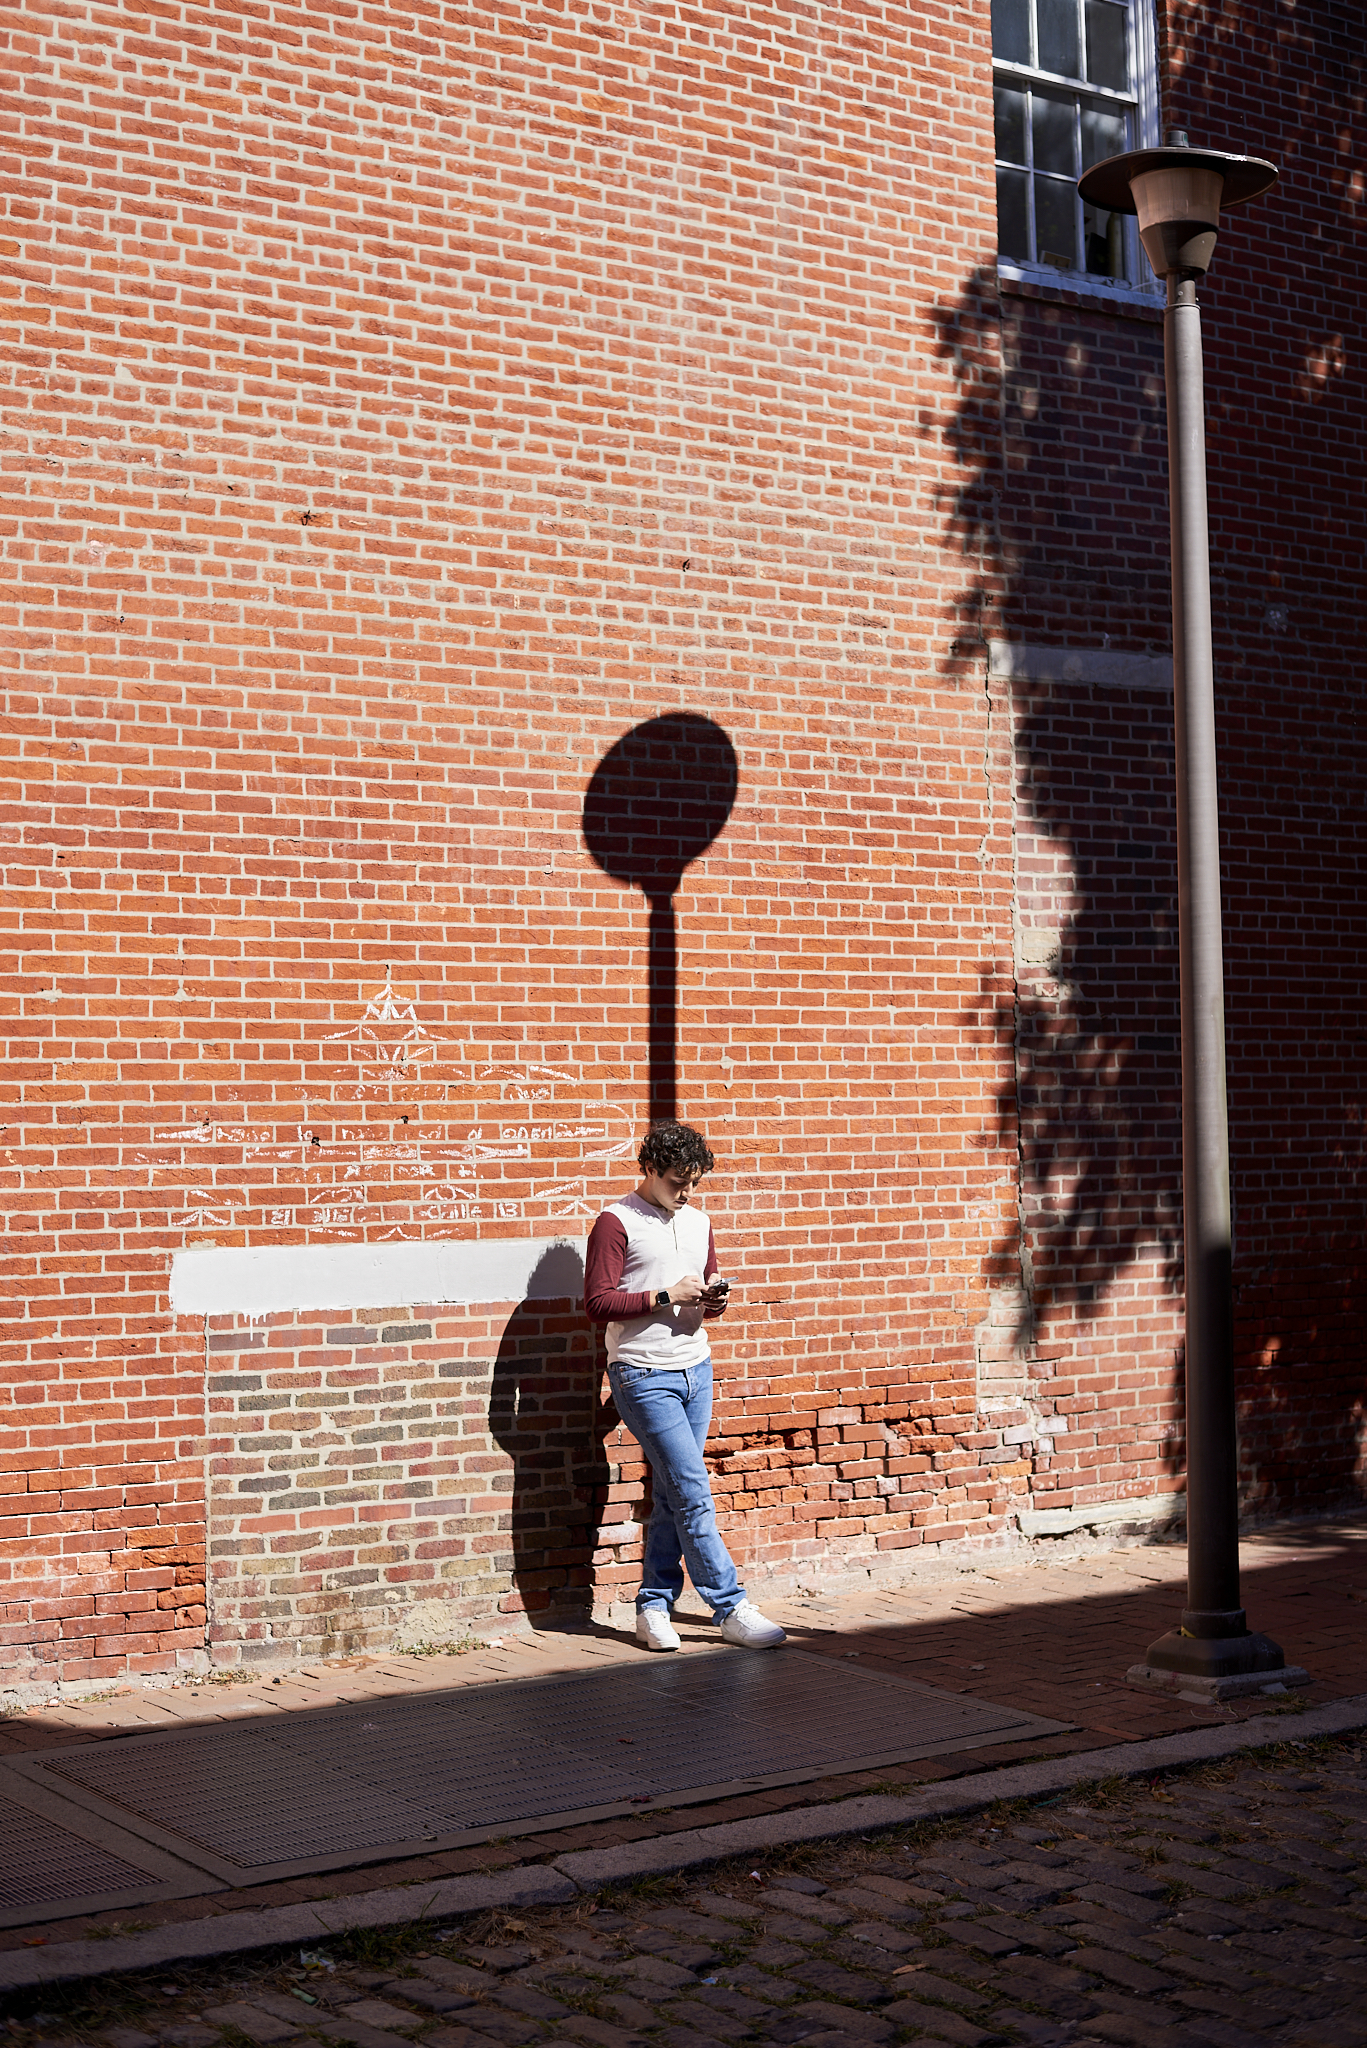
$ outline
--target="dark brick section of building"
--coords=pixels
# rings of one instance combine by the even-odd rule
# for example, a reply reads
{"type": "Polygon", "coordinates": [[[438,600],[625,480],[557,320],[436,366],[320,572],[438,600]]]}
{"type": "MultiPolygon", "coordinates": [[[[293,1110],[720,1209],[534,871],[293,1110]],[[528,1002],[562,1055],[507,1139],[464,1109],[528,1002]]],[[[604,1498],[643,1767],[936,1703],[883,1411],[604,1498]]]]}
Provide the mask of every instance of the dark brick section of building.
{"type": "MultiPolygon", "coordinates": [[[[1249,1506],[1284,1512],[1360,1498],[1365,1310],[1363,960],[1367,947],[1361,663],[1367,617],[1357,493],[1365,424],[1360,332],[1366,148],[1364,60],[1357,19],[1325,5],[1275,13],[1242,4],[1159,8],[1166,118],[1209,146],[1271,157],[1282,169],[1272,195],[1227,219],[1202,298],[1206,361],[1218,735],[1220,747],[1241,1450],[1249,1506]]],[[[1017,688],[1021,867],[1057,864],[1067,913],[1051,920],[1063,932],[1057,975],[1043,991],[1022,985],[1016,1014],[1024,1215],[1044,1341],[1105,1328],[1117,1280],[1140,1273],[1156,1339],[1171,1340],[1161,1312],[1180,1284],[1180,1050],[1177,1037],[1171,725],[1163,699],[1053,684],[1017,688]]],[[[963,510],[982,537],[985,588],[1016,641],[1165,653],[1170,646],[1162,334],[1156,315],[1026,288],[1001,296],[1000,461],[984,456],[963,510]]],[[[1180,1413],[1161,1419],[1171,1456],[1180,1463],[1180,1413]]]]}

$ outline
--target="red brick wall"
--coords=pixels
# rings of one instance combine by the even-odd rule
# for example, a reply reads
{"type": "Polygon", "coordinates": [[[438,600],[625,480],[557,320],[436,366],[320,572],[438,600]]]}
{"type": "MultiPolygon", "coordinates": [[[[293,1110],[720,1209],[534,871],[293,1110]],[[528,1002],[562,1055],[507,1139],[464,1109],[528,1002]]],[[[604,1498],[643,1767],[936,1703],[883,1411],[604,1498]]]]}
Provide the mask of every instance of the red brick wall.
{"type": "MultiPolygon", "coordinates": [[[[574,1231],[616,1189],[646,1102],[645,903],[590,862],[579,831],[584,788],[607,747],[641,720],[685,710],[721,725],[741,761],[736,810],[680,891],[680,1106],[710,1129],[722,1161],[710,1199],[736,1283],[717,1445],[725,1518],[752,1575],[876,1568],[928,1543],[1009,1539],[1020,1503],[1162,1493],[1176,1484],[1175,1281],[1130,1213],[1171,1189],[1170,1066],[1156,1043],[1124,1065],[1139,1090],[1095,1166],[1151,1148],[1097,1240],[1098,1301],[1077,1291],[1078,1220],[1035,1303],[1020,1290],[1018,1199],[1045,1255],[1015,1129],[1014,861],[1033,814],[1014,795],[1010,694],[986,683],[986,638],[1163,646],[1156,332],[1144,323],[1015,303],[1004,342],[995,290],[987,8],[484,9],[308,7],[9,11],[3,353],[10,785],[3,815],[12,1035],[4,1148],[12,1231],[0,1632],[7,1679],[161,1671],[204,1652],[206,1536],[224,1657],[375,1639],[429,1586],[471,1614],[486,1595],[574,1603],[628,1583],[621,1546],[583,1547],[640,1499],[640,1470],[576,1436],[597,1399],[582,1332],[560,1317],[549,1400],[568,1404],[519,1514],[517,1457],[487,1424],[512,1307],[354,1318],[175,1319],[167,1275],[181,1250],[574,1231]],[[274,1425],[294,1443],[331,1373],[375,1407],[337,1451],[355,1497],[273,1510],[229,1512],[231,1465],[274,1425]],[[264,1351],[293,1404],[223,1416],[264,1351]],[[367,1427],[400,1489],[364,1500],[367,1427]],[[1027,373],[1038,383],[1032,440],[1002,409],[1027,373]],[[1050,439],[1065,402],[1092,424],[1050,439]],[[468,1363],[455,1411],[440,1368],[468,1363]]],[[[1361,381],[1337,368],[1355,190],[1334,122],[1295,112],[1332,30],[1301,10],[1268,106],[1260,75],[1232,96],[1219,13],[1183,18],[1181,91],[1299,151],[1317,208],[1290,286],[1261,285],[1286,224],[1266,211],[1212,291],[1212,354],[1242,353],[1216,547],[1243,570],[1231,762],[1231,985],[1247,1004],[1233,1056],[1242,1217],[1261,1216],[1245,1297],[1267,1391],[1250,1404],[1281,1498],[1341,1498],[1352,1480],[1341,1404],[1356,1358],[1347,1298],[1360,1210],[1355,982],[1339,943],[1359,915],[1348,488],[1361,381]],[[1284,1099],[1268,1078],[1309,999],[1317,1032],[1284,1099]],[[1258,638],[1259,564],[1294,610],[1294,640],[1258,638]],[[1217,309],[1257,286],[1260,357],[1217,309]],[[1272,894],[1279,936],[1269,972],[1255,917],[1272,894]]],[[[1108,1049],[1142,969],[1092,934],[1105,999],[1091,1023],[1032,993],[1031,1028],[1108,1049]]],[[[1125,777],[1157,805],[1157,706],[1133,706],[1125,777]]],[[[1016,701],[1045,748],[1088,732],[1094,703],[1016,701]]],[[[1339,46],[1334,108],[1357,121],[1339,46]]],[[[1091,1133],[1096,1098],[1063,1092],[1091,1133]]]]}
{"type": "Polygon", "coordinates": [[[1229,237],[1231,259],[1210,299],[1210,352],[1223,367],[1213,418],[1218,657],[1228,680],[1223,722],[1229,1005],[1239,1021],[1230,1050],[1243,1449],[1250,1496],[1277,1507],[1361,1496],[1367,1316],[1364,977],[1367,954],[1367,756],[1360,705],[1367,598],[1362,572],[1361,471],[1367,416],[1360,347],[1367,217],[1367,64],[1359,18],[1324,4],[1270,17],[1245,5],[1184,10],[1173,48],[1173,102],[1223,146],[1256,148],[1283,166],[1277,195],[1229,237]]]}
{"type": "MultiPolygon", "coordinates": [[[[993,1249],[1013,1205],[1009,1153],[991,1135],[1005,1049],[970,1017],[983,961],[1008,969],[1007,738],[959,641],[968,570],[948,512],[958,460],[948,432],[978,368],[943,351],[937,317],[993,245],[985,14],[739,9],[323,8],[167,8],[150,17],[26,8],[6,17],[10,321],[5,378],[13,794],[6,816],[16,1032],[6,1146],[19,1320],[10,1326],[4,1634],[14,1671],[155,1670],[203,1645],[202,1593],[173,1582],[198,1557],[205,1526],[205,1331],[168,1313],[168,1262],[182,1246],[525,1232],[621,1187],[607,1139],[539,1159],[537,1180],[470,1159],[470,1100],[487,1068],[553,1066],[612,1138],[644,1108],[644,903],[592,867],[578,830],[584,787],[607,746],[640,719],[683,708],[721,723],[741,758],[741,795],[726,833],[681,889],[680,1092],[722,1152],[716,1206],[746,1306],[729,1363],[769,1417],[881,1406],[887,1384],[929,1374],[972,1431],[973,1330],[988,1315],[993,1249]]],[[[952,1469],[918,1503],[924,1529],[988,1525],[952,1469]]]]}
{"type": "MultiPolygon", "coordinates": [[[[503,1615],[572,1622],[634,1597],[650,1493],[640,1450],[617,1420],[602,1374],[601,1344],[576,1303],[535,1301],[487,1312],[418,1307],[208,1322],[209,1645],[217,1663],[355,1651],[447,1639],[503,1615]]],[[[915,1546],[999,1531],[1030,1470],[1030,1447],[1004,1441],[1020,1406],[978,1426],[971,1344],[840,1377],[767,1357],[743,1323],[717,1340],[723,1368],[712,1448],[720,1526],[752,1583],[823,1581],[835,1567],[873,1572],[915,1546]]]]}

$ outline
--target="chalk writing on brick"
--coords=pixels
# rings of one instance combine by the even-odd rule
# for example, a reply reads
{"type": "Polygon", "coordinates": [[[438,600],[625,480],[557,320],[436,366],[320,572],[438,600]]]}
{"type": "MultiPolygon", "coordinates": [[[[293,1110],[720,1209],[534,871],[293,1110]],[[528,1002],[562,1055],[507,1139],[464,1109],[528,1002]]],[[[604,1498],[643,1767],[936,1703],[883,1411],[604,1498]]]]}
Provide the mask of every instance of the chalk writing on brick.
{"type": "Polygon", "coordinates": [[[595,1098],[571,1070],[539,1061],[472,1062],[425,1029],[413,1001],[402,997],[386,978],[354,1025],[300,1051],[296,1098],[282,1103],[278,1122],[202,1112],[168,1129],[162,1141],[135,1156],[138,1184],[163,1193],[175,1224],[191,1239],[200,1232],[243,1230],[262,1243],[279,1237],[392,1239],[447,1234],[491,1220],[591,1217],[613,1191],[636,1144],[633,1120],[625,1107],[595,1098]]]}

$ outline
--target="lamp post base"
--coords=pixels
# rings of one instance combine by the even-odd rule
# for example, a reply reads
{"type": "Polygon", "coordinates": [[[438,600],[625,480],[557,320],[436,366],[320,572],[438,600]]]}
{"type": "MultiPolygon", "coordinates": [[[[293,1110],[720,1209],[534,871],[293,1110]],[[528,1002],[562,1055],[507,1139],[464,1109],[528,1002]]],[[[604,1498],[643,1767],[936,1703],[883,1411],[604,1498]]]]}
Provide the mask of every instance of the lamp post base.
{"type": "Polygon", "coordinates": [[[1247,1671],[1282,1671],[1287,1659],[1271,1636],[1255,1636],[1245,1627],[1226,1634],[1207,1634],[1199,1624],[1205,1620],[1215,1620],[1215,1616],[1183,1616],[1183,1628],[1172,1628],[1149,1647],[1145,1663],[1161,1671],[1185,1671],[1189,1677],[1235,1677],[1247,1671]],[[1197,1629],[1186,1626],[1190,1619],[1197,1621],[1197,1629]]]}
{"type": "Polygon", "coordinates": [[[1310,1673],[1302,1667],[1284,1665],[1275,1669],[1204,1676],[1149,1664],[1131,1666],[1126,1675],[1129,1683],[1151,1690],[1161,1690],[1199,1703],[1213,1705],[1222,1701],[1259,1695],[1275,1698],[1312,1682],[1310,1673]]]}
{"type": "Polygon", "coordinates": [[[1213,1701],[1310,1683],[1309,1674],[1301,1667],[1287,1667],[1282,1649],[1267,1636],[1247,1631],[1241,1610],[1226,1615],[1192,1613],[1183,1617],[1187,1626],[1169,1632],[1150,1645],[1144,1664],[1130,1667],[1128,1681],[1213,1701]]]}

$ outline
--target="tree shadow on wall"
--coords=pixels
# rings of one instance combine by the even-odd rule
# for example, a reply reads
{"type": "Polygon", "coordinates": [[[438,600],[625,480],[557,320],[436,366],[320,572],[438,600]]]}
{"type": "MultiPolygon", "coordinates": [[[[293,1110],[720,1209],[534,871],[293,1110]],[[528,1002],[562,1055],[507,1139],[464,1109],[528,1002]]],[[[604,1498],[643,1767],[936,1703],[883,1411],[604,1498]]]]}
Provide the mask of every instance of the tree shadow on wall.
{"type": "Polygon", "coordinates": [[[593,1596],[593,1557],[609,1481],[604,1439],[616,1422],[615,1412],[600,1399],[602,1380],[597,1332],[585,1319],[582,1304],[585,1267],[577,1247],[567,1243],[548,1248],[531,1274],[526,1295],[506,1324],[493,1369],[488,1418],[489,1433],[512,1461],[512,1492],[508,1527],[497,1536],[500,1549],[510,1542],[514,1585],[532,1626],[584,1625],[590,1620],[593,1596]]]}
{"type": "Polygon", "coordinates": [[[1171,698],[1141,672],[1126,677],[1109,648],[1167,654],[1167,542],[1160,329],[1061,312],[1001,296],[994,274],[978,271],[939,316],[938,350],[959,384],[949,443],[956,469],[939,507],[969,574],[959,594],[959,655],[975,680],[984,676],[993,718],[1012,721],[1018,954],[1004,977],[1001,961],[985,963],[974,1019],[1010,1048],[1014,1080],[1002,1089],[994,1144],[1018,1147],[1019,1238],[995,1253],[1020,1256],[1024,1282],[1017,1345],[1029,1349],[1037,1311],[1061,1330],[1091,1321],[1126,1270],[1157,1253],[1168,1286],[1181,1286],[1180,1058],[1171,698]],[[1017,646],[1107,653],[1104,663],[1015,661],[1012,675],[997,672],[983,618],[1017,646]],[[1124,442],[1116,423],[1129,420],[1136,434],[1124,442]]]}
{"type": "Polygon", "coordinates": [[[1157,1251],[1168,1287],[1181,1287],[1181,1069],[1171,706],[1163,694],[1056,679],[1016,688],[1018,802],[1032,846],[1018,857],[1021,888],[1047,900],[1057,862],[1073,901],[1065,916],[1023,928],[1014,1018],[1022,1207],[1029,1231],[1037,1302],[1091,1313],[1122,1271],[1157,1251]]]}
{"type": "MultiPolygon", "coordinates": [[[[1181,1077],[1173,731],[1170,689],[1118,664],[1118,654],[1170,656],[1170,603],[1161,328],[1002,296],[991,273],[976,272],[939,316],[938,352],[958,384],[948,447],[955,468],[939,507],[965,567],[953,666],[965,687],[985,679],[994,718],[1014,721],[1017,950],[1013,971],[985,962],[974,1021],[1011,1049],[1015,1082],[1002,1090],[995,1145],[1018,1145],[1020,1239],[994,1247],[996,1261],[1020,1254],[1027,1306],[1016,1338],[1028,1350],[1035,1309],[1069,1349],[1086,1347],[1092,1325],[1134,1267],[1157,1267],[1177,1308],[1182,1290],[1181,1077]],[[993,673],[983,620],[996,614],[1015,648],[1059,650],[1057,658],[1013,661],[1010,681],[993,673]]],[[[1242,948],[1228,1000],[1237,1382],[1243,1498],[1274,1511],[1355,1499],[1361,1452],[1360,1322],[1365,1284],[1359,1243],[1304,1257],[1291,1239],[1298,1213],[1269,1168],[1267,1090],[1298,1081],[1299,1049],[1269,1014],[1341,1015],[1362,981],[1330,947],[1286,958],[1300,985],[1270,1006],[1253,962],[1281,905],[1298,902],[1307,851],[1290,833],[1274,852],[1279,810],[1305,815],[1316,766],[1288,763],[1276,704],[1248,684],[1218,693],[1227,938],[1242,948]],[[1240,1210],[1264,1248],[1240,1252],[1240,1210]]],[[[1212,469],[1218,676],[1227,668],[1220,638],[1243,604],[1240,557],[1234,502],[1212,469]]],[[[1184,1386],[1178,1349],[1161,1455],[1170,1472],[1181,1469],[1184,1386]]],[[[1363,858],[1339,825],[1345,872],[1363,858]]],[[[1141,1295],[1134,1307],[1139,1331],[1154,1308],[1141,1295]]]]}

